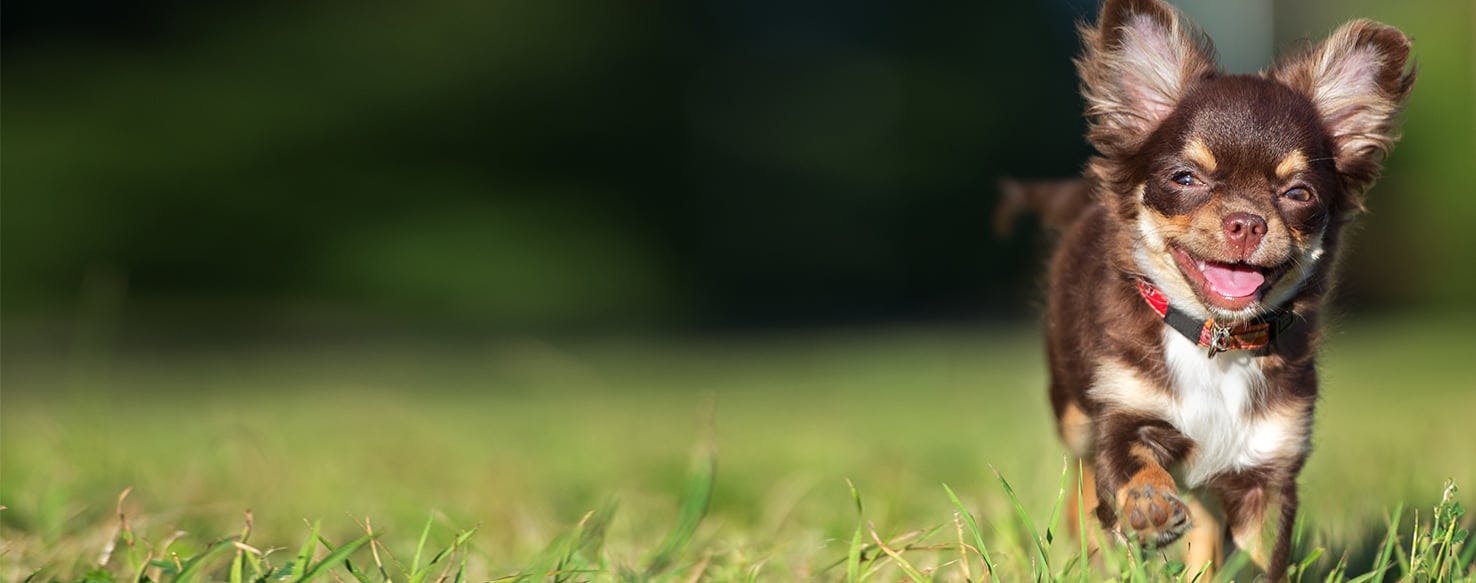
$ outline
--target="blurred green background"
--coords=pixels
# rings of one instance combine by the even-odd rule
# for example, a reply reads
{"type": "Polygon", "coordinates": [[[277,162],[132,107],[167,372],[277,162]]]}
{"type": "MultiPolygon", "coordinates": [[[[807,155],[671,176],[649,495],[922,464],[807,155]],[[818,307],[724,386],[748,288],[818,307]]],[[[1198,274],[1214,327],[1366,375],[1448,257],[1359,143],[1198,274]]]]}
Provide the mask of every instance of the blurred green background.
{"type": "MultiPolygon", "coordinates": [[[[1030,233],[999,241],[989,227],[996,178],[1073,176],[1087,155],[1071,59],[1077,48],[1072,25],[1095,10],[1091,2],[848,3],[843,8],[781,2],[173,2],[6,2],[3,17],[3,272],[0,287],[7,346],[67,342],[75,319],[101,315],[123,339],[196,342],[202,338],[271,338],[423,328],[460,332],[677,331],[924,321],[979,323],[1034,318],[1043,243],[1030,233]]],[[[1343,304],[1354,309],[1464,309],[1476,292],[1476,199],[1468,175],[1476,163],[1471,2],[1425,0],[1409,2],[1186,3],[1213,35],[1232,70],[1253,70],[1299,39],[1317,39],[1349,17],[1368,16],[1394,23],[1414,36],[1421,74],[1407,117],[1406,138],[1393,155],[1346,265],[1343,304]]]]}

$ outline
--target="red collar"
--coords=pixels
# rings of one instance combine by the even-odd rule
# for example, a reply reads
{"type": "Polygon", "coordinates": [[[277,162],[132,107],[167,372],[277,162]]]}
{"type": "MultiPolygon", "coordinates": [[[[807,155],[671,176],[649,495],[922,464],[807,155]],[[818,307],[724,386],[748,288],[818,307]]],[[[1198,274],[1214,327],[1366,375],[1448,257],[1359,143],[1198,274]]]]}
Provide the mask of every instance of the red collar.
{"type": "Polygon", "coordinates": [[[1270,344],[1274,337],[1288,328],[1294,318],[1289,311],[1280,311],[1245,322],[1226,325],[1219,324],[1214,319],[1202,320],[1189,315],[1171,306],[1166,296],[1157,288],[1143,279],[1137,279],[1136,284],[1140,295],[1144,300],[1166,324],[1208,351],[1208,357],[1213,357],[1220,352],[1236,350],[1258,350],[1270,344]]]}

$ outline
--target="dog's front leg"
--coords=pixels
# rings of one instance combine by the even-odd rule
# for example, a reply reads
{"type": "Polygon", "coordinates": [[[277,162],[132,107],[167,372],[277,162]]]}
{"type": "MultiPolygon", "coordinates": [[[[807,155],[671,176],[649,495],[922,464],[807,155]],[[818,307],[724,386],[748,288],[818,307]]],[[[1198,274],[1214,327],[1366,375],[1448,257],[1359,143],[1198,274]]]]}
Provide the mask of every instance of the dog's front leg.
{"type": "Polygon", "coordinates": [[[1097,511],[1103,525],[1126,536],[1131,535],[1143,544],[1156,547],[1172,543],[1183,535],[1190,525],[1190,514],[1187,505],[1178,496],[1178,486],[1164,466],[1171,461],[1163,443],[1157,437],[1166,431],[1172,431],[1164,422],[1130,415],[1109,413],[1101,420],[1097,442],[1098,450],[1095,462],[1100,502],[1097,511]]]}

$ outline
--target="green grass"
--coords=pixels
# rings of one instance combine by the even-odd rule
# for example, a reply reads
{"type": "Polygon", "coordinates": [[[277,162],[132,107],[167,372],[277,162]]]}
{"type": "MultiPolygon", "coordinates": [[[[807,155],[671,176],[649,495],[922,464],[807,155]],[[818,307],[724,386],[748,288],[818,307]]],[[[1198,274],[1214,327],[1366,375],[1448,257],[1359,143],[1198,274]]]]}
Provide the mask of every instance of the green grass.
{"type": "MultiPolygon", "coordinates": [[[[980,580],[1191,580],[1173,550],[1144,554],[1118,546],[1089,561],[1062,508],[1077,466],[1064,463],[1046,405],[1040,339],[1034,331],[889,330],[658,342],[620,338],[557,343],[520,339],[450,344],[357,342],[335,346],[49,358],[6,349],[0,409],[0,578],[7,580],[330,580],[352,581],[561,580],[980,580]]],[[[1470,428],[1476,417],[1476,379],[1469,364],[1471,318],[1364,320],[1330,332],[1312,457],[1303,475],[1303,518],[1296,558],[1305,580],[1377,579],[1366,572],[1419,581],[1470,577],[1472,545],[1462,544],[1476,471],[1470,428]],[[1467,490],[1445,490],[1449,478],[1467,490]]]]}

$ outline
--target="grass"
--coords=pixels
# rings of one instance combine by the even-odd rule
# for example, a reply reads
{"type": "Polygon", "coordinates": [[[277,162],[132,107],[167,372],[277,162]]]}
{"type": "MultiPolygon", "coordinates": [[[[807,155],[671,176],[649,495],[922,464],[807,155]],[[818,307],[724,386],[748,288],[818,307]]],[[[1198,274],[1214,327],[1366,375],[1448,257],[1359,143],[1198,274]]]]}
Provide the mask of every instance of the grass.
{"type": "MultiPolygon", "coordinates": [[[[1034,331],[890,330],[659,342],[620,338],[554,344],[532,339],[447,343],[351,343],[297,348],[114,354],[57,359],[7,346],[0,381],[0,576],[7,580],[353,581],[688,580],[1193,580],[1173,550],[1145,554],[1120,545],[1084,561],[1087,546],[1063,511],[1077,466],[1063,461],[1044,398],[1044,366],[1034,331]]],[[[1476,458],[1468,445],[1476,395],[1466,361],[1471,318],[1362,320],[1330,333],[1313,455],[1305,472],[1296,561],[1300,581],[1471,578],[1469,496],[1445,483],[1476,484],[1476,458]]],[[[1252,576],[1234,557],[1221,579],[1252,576]]]]}

